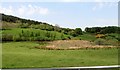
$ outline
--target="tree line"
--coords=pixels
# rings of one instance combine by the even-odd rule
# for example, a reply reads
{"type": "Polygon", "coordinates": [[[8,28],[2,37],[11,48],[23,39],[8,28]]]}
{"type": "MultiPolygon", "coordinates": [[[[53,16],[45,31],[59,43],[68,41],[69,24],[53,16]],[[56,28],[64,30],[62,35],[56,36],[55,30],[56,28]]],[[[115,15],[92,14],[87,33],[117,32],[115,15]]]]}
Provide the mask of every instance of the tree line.
{"type": "Polygon", "coordinates": [[[85,32],[99,34],[97,33],[103,34],[116,33],[120,34],[120,27],[114,26],[109,26],[107,27],[93,27],[89,28],[87,27],[85,28],[85,32]]]}

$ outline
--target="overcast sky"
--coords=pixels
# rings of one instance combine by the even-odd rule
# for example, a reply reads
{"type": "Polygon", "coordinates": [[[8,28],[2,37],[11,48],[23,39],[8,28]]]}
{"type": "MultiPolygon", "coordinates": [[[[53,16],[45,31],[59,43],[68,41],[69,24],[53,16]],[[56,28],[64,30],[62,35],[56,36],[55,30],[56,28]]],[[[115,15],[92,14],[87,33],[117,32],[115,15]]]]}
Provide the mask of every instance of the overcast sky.
{"type": "MultiPolygon", "coordinates": [[[[18,2],[15,0],[12,2],[10,2],[6,0],[5,0],[1,3],[0,8],[0,13],[4,13],[8,15],[12,15],[28,19],[30,19],[45,22],[47,22],[54,25],[55,24],[57,24],[62,27],[71,28],[82,28],[84,30],[85,27],[105,26],[117,26],[118,24],[118,4],[117,0],[114,0],[114,2],[111,2],[111,0],[107,1],[109,2],[104,2],[101,0],[90,1],[82,2],[76,2],[79,1],[83,1],[81,0],[63,0],[60,2],[35,2],[31,0],[30,1],[32,2],[18,2]]],[[[46,1],[48,0],[44,0],[46,1]]]]}

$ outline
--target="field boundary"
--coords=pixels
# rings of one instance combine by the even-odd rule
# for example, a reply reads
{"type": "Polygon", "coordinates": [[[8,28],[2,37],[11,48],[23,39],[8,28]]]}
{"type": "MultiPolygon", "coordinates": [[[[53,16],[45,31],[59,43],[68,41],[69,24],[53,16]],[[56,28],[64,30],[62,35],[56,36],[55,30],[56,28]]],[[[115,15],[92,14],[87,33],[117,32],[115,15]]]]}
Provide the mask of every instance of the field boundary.
{"type": "Polygon", "coordinates": [[[67,69],[72,70],[76,69],[74,70],[78,69],[76,70],[82,70],[80,69],[85,70],[89,70],[87,69],[91,70],[90,69],[92,70],[95,69],[93,70],[98,69],[109,69],[116,68],[120,68],[120,65],[113,65],[109,66],[95,66],[81,67],[66,67],[52,68],[31,68],[17,69],[0,69],[3,70],[69,70],[67,69]]]}

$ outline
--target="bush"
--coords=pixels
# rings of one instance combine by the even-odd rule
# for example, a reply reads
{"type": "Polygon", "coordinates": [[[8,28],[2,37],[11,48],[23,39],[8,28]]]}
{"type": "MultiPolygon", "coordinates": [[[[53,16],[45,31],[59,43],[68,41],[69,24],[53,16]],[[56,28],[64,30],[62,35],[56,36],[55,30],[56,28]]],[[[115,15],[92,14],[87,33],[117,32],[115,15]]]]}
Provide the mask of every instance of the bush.
{"type": "Polygon", "coordinates": [[[17,30],[10,29],[12,30],[4,30],[3,35],[2,33],[3,37],[2,40],[5,41],[9,41],[7,40],[12,41],[45,41],[60,40],[70,39],[72,38],[67,36],[69,35],[65,35],[65,34],[54,31],[39,30],[37,29],[22,29],[15,31],[17,30]],[[11,32],[13,31],[17,33],[15,33],[11,32]]]}
{"type": "Polygon", "coordinates": [[[3,34],[2,37],[2,41],[13,41],[13,35],[11,34],[3,34]]]}
{"type": "Polygon", "coordinates": [[[93,42],[97,45],[105,45],[105,40],[100,38],[96,40],[93,42]]]}

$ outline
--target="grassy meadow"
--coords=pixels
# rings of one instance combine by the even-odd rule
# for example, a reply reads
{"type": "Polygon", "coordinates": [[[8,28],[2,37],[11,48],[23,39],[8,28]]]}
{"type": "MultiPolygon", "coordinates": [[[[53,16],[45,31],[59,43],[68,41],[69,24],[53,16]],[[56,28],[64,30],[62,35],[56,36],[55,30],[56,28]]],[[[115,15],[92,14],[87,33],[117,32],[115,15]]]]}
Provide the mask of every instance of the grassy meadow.
{"type": "Polygon", "coordinates": [[[2,68],[2,43],[0,43],[0,68],[2,68]]]}
{"type": "MultiPolygon", "coordinates": [[[[36,29],[24,28],[14,28],[12,29],[4,30],[1,32],[4,36],[2,38],[6,40],[4,41],[3,40],[2,47],[2,68],[48,68],[61,67],[65,67],[84,66],[91,66],[110,65],[117,65],[118,63],[118,48],[103,48],[93,49],[89,48],[89,46],[91,47],[95,46],[94,41],[98,40],[97,39],[95,36],[95,35],[88,34],[84,34],[77,37],[71,37],[71,40],[61,40],[62,38],[66,39],[71,36],[68,35],[53,31],[49,31],[36,29]],[[58,48],[62,48],[60,49],[51,49],[51,46],[53,45],[58,48]],[[74,47],[83,47],[83,49],[77,49],[74,47]],[[50,37],[47,36],[48,33],[50,33],[50,37]],[[47,46],[50,46],[50,48],[46,49],[47,46]],[[74,48],[70,49],[68,49],[72,47],[74,48]],[[39,41],[39,40],[43,40],[44,41],[39,41]],[[20,35],[23,34],[22,36],[20,35]],[[53,41],[54,40],[56,41],[53,41]],[[44,48],[41,48],[42,47],[44,48]],[[86,49],[87,48],[89,49],[86,49]]],[[[107,43],[111,43],[109,42],[110,40],[112,45],[113,44],[117,42],[115,38],[115,41],[112,37],[108,37],[108,40],[106,40],[107,43]]],[[[116,36],[118,35],[116,34],[110,34],[116,36]]]]}
{"type": "Polygon", "coordinates": [[[1,68],[5,69],[6,68],[42,68],[71,67],[89,66],[112,65],[118,65],[118,51],[120,44],[120,37],[119,39],[120,33],[120,27],[115,26],[101,27],[86,27],[84,31],[83,32],[81,28],[74,28],[76,29],[69,28],[65,28],[61,27],[58,25],[53,26],[53,25],[44,22],[40,22],[33,20],[25,19],[17,17],[11,15],[0,14],[1,15],[2,15],[2,21],[0,24],[2,27],[0,30],[0,40],[2,40],[2,43],[0,43],[0,50],[3,52],[0,52],[1,55],[2,53],[2,57],[0,55],[0,63],[2,62],[2,66],[1,68]]]}
{"type": "Polygon", "coordinates": [[[117,65],[118,63],[118,50],[117,48],[107,49],[89,49],[85,50],[87,49],[75,50],[49,50],[37,49],[33,47],[43,45],[45,44],[41,44],[36,42],[5,42],[7,43],[3,43],[2,51],[3,49],[2,55],[2,59],[3,63],[2,64],[2,68],[37,68],[41,67],[39,68],[56,67],[65,67],[82,66],[89,66],[106,65],[117,65]]]}

